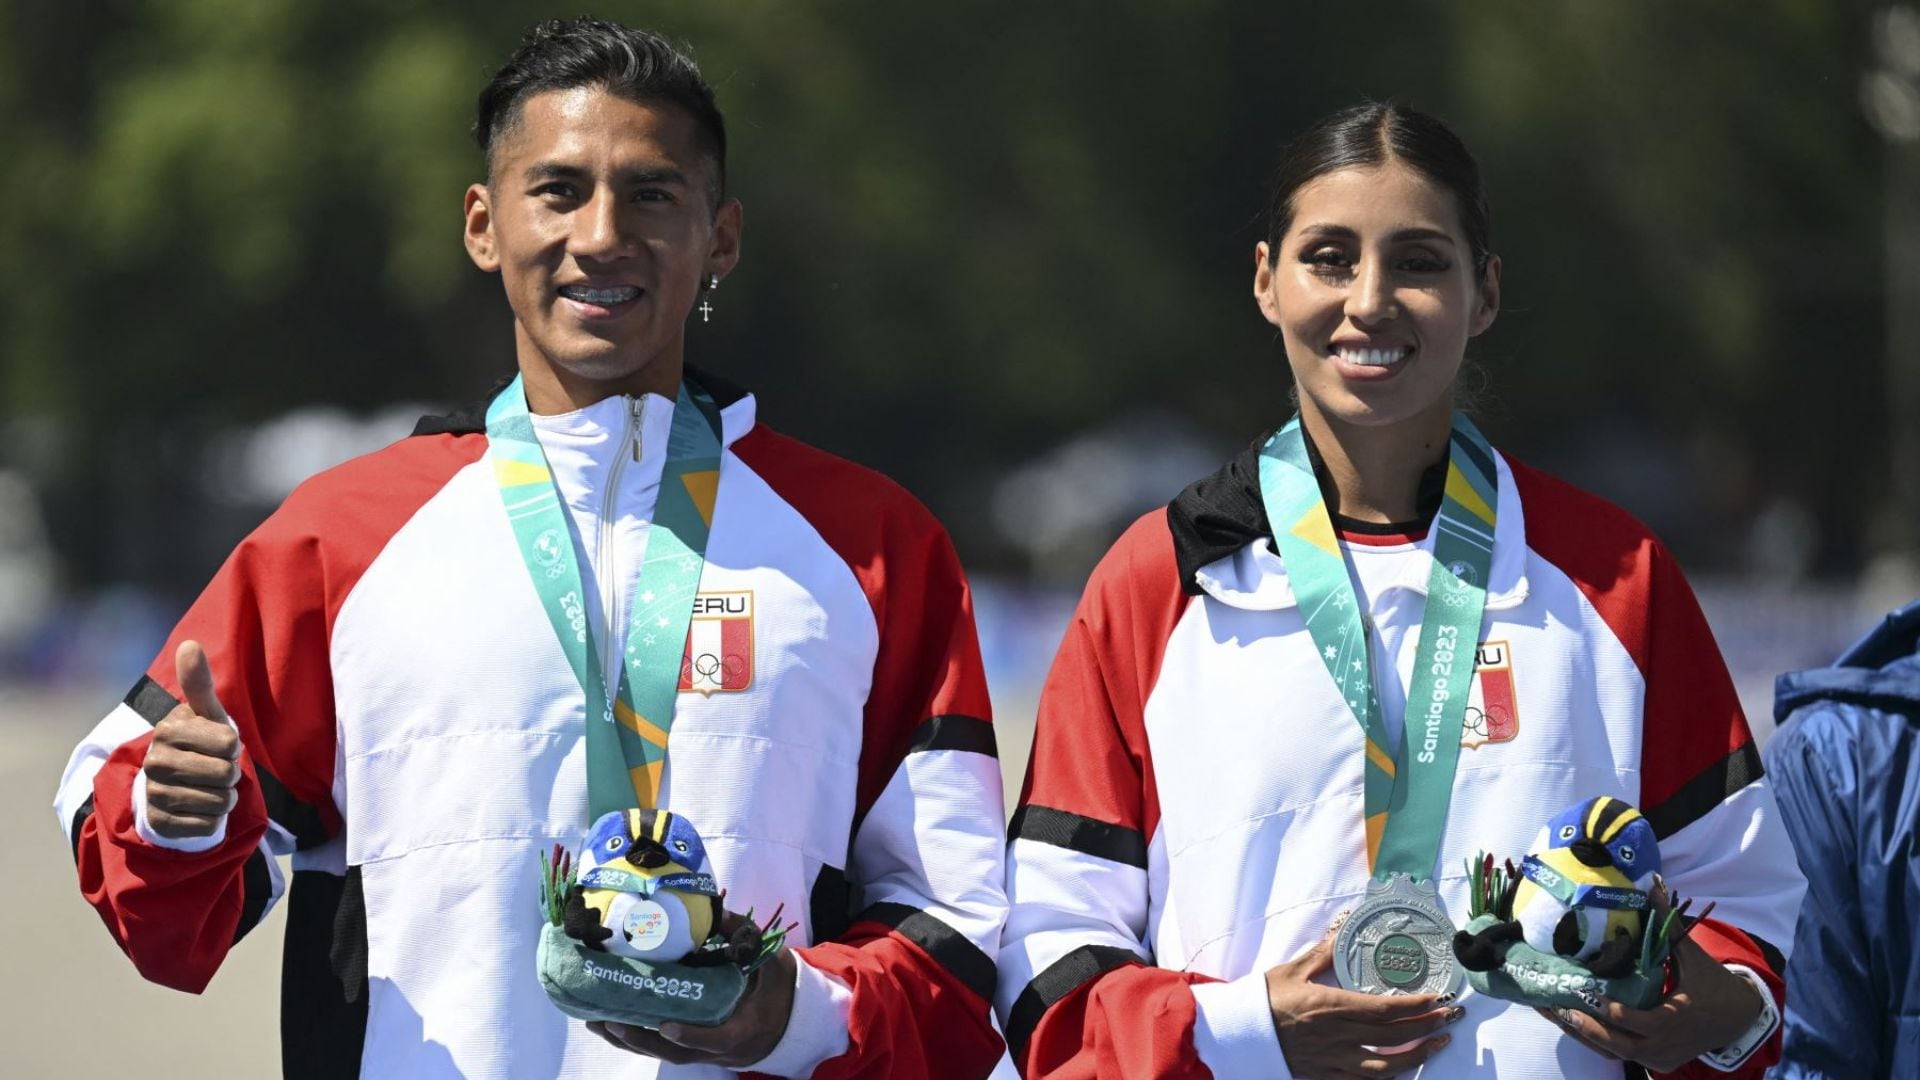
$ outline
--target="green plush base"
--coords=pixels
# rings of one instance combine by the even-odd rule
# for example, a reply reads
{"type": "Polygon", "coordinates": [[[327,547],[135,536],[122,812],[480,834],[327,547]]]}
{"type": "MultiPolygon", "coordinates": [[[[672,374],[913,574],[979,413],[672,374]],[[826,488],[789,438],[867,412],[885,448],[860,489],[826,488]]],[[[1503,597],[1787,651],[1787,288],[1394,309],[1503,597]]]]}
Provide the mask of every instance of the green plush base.
{"type": "MultiPolygon", "coordinates": [[[[1642,961],[1636,973],[1616,979],[1602,979],[1571,959],[1541,952],[1523,942],[1515,942],[1507,948],[1502,966],[1486,972],[1467,971],[1468,981],[1478,993],[1530,1006],[1572,1008],[1595,1014],[1603,997],[1637,1009],[1649,1008],[1659,1000],[1663,981],[1665,950],[1648,946],[1643,949],[1642,961]]],[[[1471,919],[1465,930],[1475,935],[1500,921],[1490,912],[1471,919]]]]}
{"type": "Polygon", "coordinates": [[[586,948],[555,925],[543,925],[538,948],[539,980],[557,1008],[576,1019],[609,1021],[655,1029],[666,1022],[711,1026],[727,1020],[744,992],[748,976],[731,963],[695,967],[674,963],[653,964],[586,948]]]}

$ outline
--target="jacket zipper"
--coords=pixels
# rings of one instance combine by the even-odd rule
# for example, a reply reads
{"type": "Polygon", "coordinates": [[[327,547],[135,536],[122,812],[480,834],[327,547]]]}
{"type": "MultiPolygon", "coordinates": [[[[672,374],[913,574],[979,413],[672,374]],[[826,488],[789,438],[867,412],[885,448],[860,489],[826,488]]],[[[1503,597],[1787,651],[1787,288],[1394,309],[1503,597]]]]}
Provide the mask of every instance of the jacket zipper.
{"type": "Polygon", "coordinates": [[[640,460],[640,440],[644,405],[643,398],[629,399],[628,417],[623,440],[631,448],[628,454],[617,453],[613,461],[602,503],[599,525],[599,558],[602,607],[608,622],[603,662],[603,676],[608,682],[610,695],[617,692],[620,672],[618,666],[624,642],[624,612],[617,610],[620,576],[615,565],[614,518],[623,466],[629,458],[636,462],[640,460]]]}

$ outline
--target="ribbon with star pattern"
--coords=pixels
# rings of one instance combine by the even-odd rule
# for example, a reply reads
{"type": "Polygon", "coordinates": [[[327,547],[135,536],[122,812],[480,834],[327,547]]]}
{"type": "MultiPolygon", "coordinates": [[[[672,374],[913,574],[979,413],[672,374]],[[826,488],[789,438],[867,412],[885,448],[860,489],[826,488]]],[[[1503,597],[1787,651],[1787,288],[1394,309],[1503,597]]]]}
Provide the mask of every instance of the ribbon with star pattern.
{"type": "Polygon", "coordinates": [[[1497,518],[1497,481],[1492,449],[1471,422],[1456,413],[1451,435],[1443,501],[1433,524],[1435,547],[1401,738],[1397,744],[1387,737],[1374,673],[1367,624],[1308,455],[1298,415],[1264,444],[1259,459],[1260,490],[1274,538],[1309,636],[1364,734],[1364,817],[1368,863],[1377,880],[1402,872],[1417,882],[1432,878],[1444,827],[1474,667],[1497,518]],[[1418,752],[1408,754],[1417,731],[1418,752]]]}
{"type": "Polygon", "coordinates": [[[608,699],[584,602],[584,588],[565,511],[528,411],[522,381],[518,377],[489,404],[486,427],[495,481],[537,594],[586,698],[586,755],[590,820],[610,812],[657,805],[693,606],[700,580],[718,486],[721,445],[719,412],[710,395],[690,381],[683,382],[676,397],[666,458],[643,564],[631,599],[624,657],[614,697],[608,699]]]}

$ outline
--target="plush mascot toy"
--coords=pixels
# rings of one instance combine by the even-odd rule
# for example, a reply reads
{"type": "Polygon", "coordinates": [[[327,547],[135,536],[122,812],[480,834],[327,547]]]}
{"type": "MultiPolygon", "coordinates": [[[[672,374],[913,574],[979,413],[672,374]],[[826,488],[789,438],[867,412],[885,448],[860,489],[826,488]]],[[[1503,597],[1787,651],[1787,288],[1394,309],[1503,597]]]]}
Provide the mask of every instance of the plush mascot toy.
{"type": "Polygon", "coordinates": [[[748,977],[780,948],[790,927],[780,927],[777,909],[765,930],[754,924],[751,911],[722,931],[722,895],[707,867],[707,856],[699,834],[688,821],[663,809],[632,809],[608,813],[593,824],[576,860],[559,846],[550,861],[542,857],[541,908],[546,920],[539,943],[539,977],[551,1000],[566,1014],[585,1020],[607,1020],[653,1028],[666,1021],[710,1025],[724,1021],[746,989],[748,977]]]}
{"type": "Polygon", "coordinates": [[[699,835],[686,820],[661,809],[634,809],[601,817],[583,845],[580,878],[568,894],[562,925],[568,935],[594,948],[630,957],[661,962],[684,961],[706,942],[719,921],[720,900],[710,874],[705,873],[706,853],[699,835]]]}
{"type": "Polygon", "coordinates": [[[1655,923],[1651,888],[1661,862],[1653,829],[1635,807],[1606,796],[1584,801],[1553,818],[1533,853],[1517,868],[1510,862],[1500,871],[1489,854],[1469,866],[1473,887],[1470,923],[1454,937],[1454,952],[1479,992],[1527,1004],[1597,1009],[1602,996],[1644,1009],[1659,997],[1666,959],[1677,936],[1690,927],[1683,903],[1655,923]]]}

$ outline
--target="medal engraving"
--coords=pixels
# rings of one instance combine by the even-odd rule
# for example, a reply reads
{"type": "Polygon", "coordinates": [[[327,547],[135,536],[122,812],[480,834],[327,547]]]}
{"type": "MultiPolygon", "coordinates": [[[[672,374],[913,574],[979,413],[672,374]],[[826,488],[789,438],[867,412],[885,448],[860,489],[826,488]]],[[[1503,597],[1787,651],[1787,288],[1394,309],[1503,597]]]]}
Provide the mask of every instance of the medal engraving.
{"type": "Polygon", "coordinates": [[[1370,882],[1367,898],[1348,918],[1334,939],[1334,967],[1341,986],[1360,992],[1394,996],[1456,991],[1464,978],[1450,946],[1455,932],[1430,884],[1416,884],[1405,874],[1393,874],[1388,880],[1370,882]]]}

